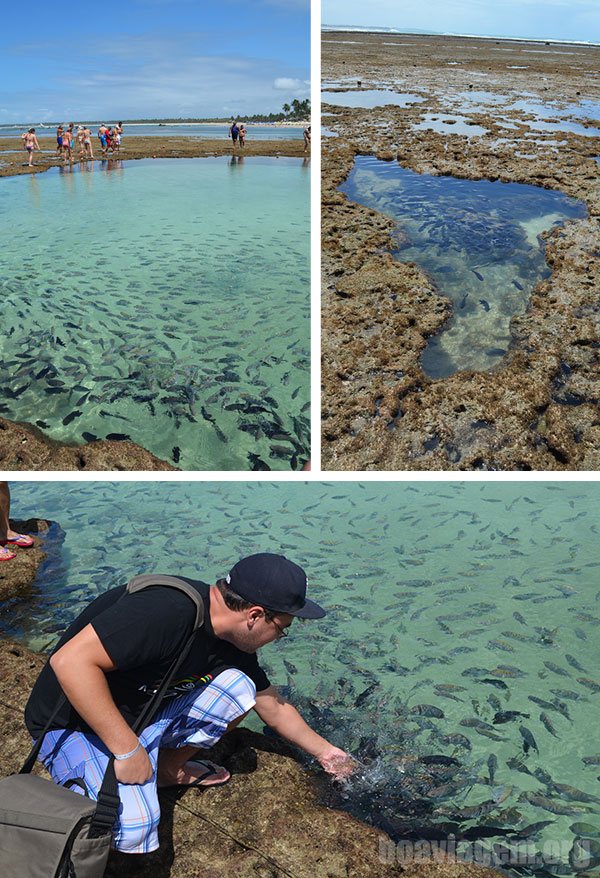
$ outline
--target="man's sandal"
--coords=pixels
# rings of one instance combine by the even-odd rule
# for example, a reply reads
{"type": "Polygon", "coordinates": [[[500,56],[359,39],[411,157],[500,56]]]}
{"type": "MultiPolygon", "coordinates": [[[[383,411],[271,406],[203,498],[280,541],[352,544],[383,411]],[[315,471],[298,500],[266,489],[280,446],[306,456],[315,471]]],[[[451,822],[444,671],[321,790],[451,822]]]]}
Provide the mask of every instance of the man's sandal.
{"type": "Polygon", "coordinates": [[[223,767],[206,760],[190,760],[185,764],[194,770],[200,769],[202,773],[195,780],[190,783],[171,784],[163,789],[179,787],[204,787],[221,785],[229,781],[231,776],[229,771],[223,767]]]}
{"type": "Polygon", "coordinates": [[[5,561],[13,560],[16,556],[16,554],[12,552],[8,549],[4,547],[0,547],[0,562],[5,561]]]}

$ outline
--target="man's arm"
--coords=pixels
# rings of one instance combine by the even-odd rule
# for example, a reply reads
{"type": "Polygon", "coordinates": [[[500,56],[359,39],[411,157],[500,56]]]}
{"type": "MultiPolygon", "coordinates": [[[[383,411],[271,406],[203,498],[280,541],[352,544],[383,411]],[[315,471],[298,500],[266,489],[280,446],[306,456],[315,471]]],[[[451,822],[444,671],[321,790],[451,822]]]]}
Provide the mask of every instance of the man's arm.
{"type": "MultiPolygon", "coordinates": [[[[138,738],[122,716],[115,704],[107,683],[106,674],[117,669],[102,644],[92,625],[88,625],[59,649],[50,659],[50,665],[70,703],[113,754],[126,754],[137,746],[138,738]]],[[[152,767],[145,749],[141,747],[128,760],[115,761],[115,775],[121,783],[142,784],[152,776],[152,767]]]]}
{"type": "Polygon", "coordinates": [[[282,737],[315,757],[326,771],[339,777],[345,777],[352,773],[354,766],[353,757],[336,747],[315,732],[305,721],[293,705],[286,701],[273,685],[266,689],[257,693],[255,710],[262,720],[282,737]]]}

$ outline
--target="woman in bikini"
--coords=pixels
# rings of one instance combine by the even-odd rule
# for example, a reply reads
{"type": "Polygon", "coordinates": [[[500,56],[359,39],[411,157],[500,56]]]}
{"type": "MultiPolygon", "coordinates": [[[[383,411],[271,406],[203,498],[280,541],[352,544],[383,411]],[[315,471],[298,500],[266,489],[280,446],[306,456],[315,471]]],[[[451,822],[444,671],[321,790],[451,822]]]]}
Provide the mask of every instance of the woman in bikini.
{"type": "Polygon", "coordinates": [[[33,153],[34,149],[40,149],[35,132],[35,128],[30,128],[27,132],[22,135],[24,146],[28,153],[29,158],[27,166],[32,167],[33,163],[33,153]]]}

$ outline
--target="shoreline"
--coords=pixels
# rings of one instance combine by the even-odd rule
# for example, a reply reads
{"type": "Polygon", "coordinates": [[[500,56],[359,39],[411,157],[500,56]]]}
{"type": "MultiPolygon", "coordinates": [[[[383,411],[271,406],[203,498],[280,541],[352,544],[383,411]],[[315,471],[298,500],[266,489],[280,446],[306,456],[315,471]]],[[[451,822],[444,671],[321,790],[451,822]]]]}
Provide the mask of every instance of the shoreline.
{"type": "MultiPolygon", "coordinates": [[[[241,156],[245,158],[254,156],[269,157],[287,157],[309,159],[311,154],[303,151],[303,141],[298,139],[264,140],[248,140],[243,152],[238,149],[234,154],[230,140],[199,139],[183,136],[180,137],[168,136],[164,138],[145,136],[125,138],[125,142],[119,153],[102,156],[99,142],[93,143],[94,161],[123,161],[158,158],[192,158],[241,156]]],[[[6,137],[0,140],[0,177],[43,172],[52,167],[66,167],[65,163],[56,155],[56,140],[52,137],[39,137],[38,141],[41,149],[49,152],[34,152],[34,166],[30,169],[25,160],[27,153],[22,147],[22,139],[6,137]]],[[[78,158],[76,146],[73,151],[73,166],[91,161],[78,158]]]]}

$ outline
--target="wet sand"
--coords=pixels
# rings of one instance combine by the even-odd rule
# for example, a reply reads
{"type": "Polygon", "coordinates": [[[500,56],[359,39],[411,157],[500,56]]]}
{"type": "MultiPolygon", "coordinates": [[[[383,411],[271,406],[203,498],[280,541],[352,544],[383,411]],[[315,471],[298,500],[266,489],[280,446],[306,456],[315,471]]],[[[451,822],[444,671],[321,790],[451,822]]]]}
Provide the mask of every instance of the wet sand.
{"type": "Polygon", "coordinates": [[[322,137],[322,228],[323,468],[343,470],[600,470],[600,303],[600,165],[600,138],[588,135],[600,122],[572,113],[571,103],[600,100],[598,77],[599,48],[466,38],[329,32],[323,35],[322,66],[326,90],[387,88],[416,96],[411,104],[352,110],[323,103],[323,125],[336,136],[322,137]],[[452,306],[416,264],[403,264],[390,255],[402,235],[388,217],[349,201],[337,188],[351,171],[356,154],[373,155],[421,173],[532,184],[559,191],[584,201],[590,215],[545,234],[546,257],[553,274],[534,289],[525,313],[511,320],[511,346],[497,367],[487,372],[459,372],[441,380],[426,377],[419,362],[428,337],[438,332],[452,315],[452,306]],[[550,101],[578,127],[569,133],[550,121],[539,128],[533,105],[550,101]],[[433,119],[438,131],[412,127],[433,119]],[[482,136],[466,136],[469,128],[486,130],[482,136]],[[525,98],[532,106],[513,106],[525,98]]]}
{"type": "MultiPolygon", "coordinates": [[[[83,470],[87,471],[108,470],[132,471],[143,470],[177,470],[171,463],[161,460],[143,448],[130,441],[101,440],[81,445],[67,445],[50,439],[34,426],[0,418],[0,466],[7,471],[83,470]]],[[[93,144],[95,161],[105,161],[109,169],[112,162],[149,158],[188,158],[232,155],[231,141],[180,137],[142,137],[128,136],[119,154],[103,159],[98,145],[93,144]]],[[[27,158],[20,139],[4,138],[0,141],[0,177],[43,172],[50,168],[63,166],[63,161],[54,154],[55,138],[41,138],[37,139],[42,151],[34,153],[34,168],[27,168],[27,158]]],[[[309,158],[303,151],[303,140],[253,140],[249,139],[243,151],[237,149],[235,155],[309,158]]],[[[72,167],[80,166],[79,161],[75,160],[72,167]]]]}

